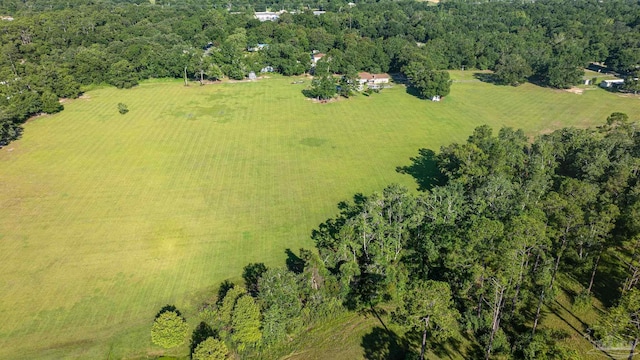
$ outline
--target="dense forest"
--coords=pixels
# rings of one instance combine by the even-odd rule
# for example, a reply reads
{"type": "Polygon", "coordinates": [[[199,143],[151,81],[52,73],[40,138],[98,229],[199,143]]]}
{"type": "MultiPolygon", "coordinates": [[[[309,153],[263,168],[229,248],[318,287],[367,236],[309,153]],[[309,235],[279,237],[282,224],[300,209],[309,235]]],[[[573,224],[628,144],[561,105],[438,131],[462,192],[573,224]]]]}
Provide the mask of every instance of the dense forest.
{"type": "Polygon", "coordinates": [[[76,98],[89,85],[106,83],[122,88],[134,87],[141,79],[170,77],[243,79],[250,71],[258,72],[268,65],[283,75],[297,75],[311,70],[311,51],[327,53],[332,73],[353,74],[357,71],[405,73],[415,84],[428,88],[429,82],[442,77],[441,69],[490,69],[495,71],[495,82],[516,85],[528,80],[547,86],[565,88],[581,82],[583,68],[592,61],[605,63],[609,68],[635,78],[640,58],[640,5],[634,1],[595,1],[478,2],[448,1],[434,6],[424,2],[359,2],[354,6],[342,1],[315,1],[304,5],[331,11],[317,16],[297,2],[277,2],[260,4],[195,1],[157,1],[153,3],[138,1],[23,1],[1,0],[0,36],[2,47],[0,62],[0,146],[20,136],[20,124],[36,113],[52,113],[63,110],[58,98],[76,98]],[[267,7],[290,9],[275,22],[259,22],[252,13],[267,7]],[[259,51],[254,51],[258,44],[267,44],[259,51]]]}
{"type": "MultiPolygon", "coordinates": [[[[443,344],[464,337],[473,344],[467,355],[472,358],[577,359],[579,354],[558,342],[568,334],[539,326],[545,307],[551,304],[561,290],[560,276],[576,279],[582,290],[572,295],[573,307],[590,307],[594,296],[611,308],[598,323],[592,323],[594,347],[625,347],[632,358],[640,336],[638,321],[640,311],[640,125],[621,113],[613,113],[604,125],[595,129],[565,128],[537,138],[532,144],[521,131],[503,127],[496,136],[488,126],[477,127],[466,143],[444,146],[438,154],[423,148],[411,164],[397,170],[414,176],[420,188],[417,194],[394,184],[372,195],[356,194],[351,202],[339,203],[339,214],[312,231],[317,251],[290,252],[285,267],[271,269],[259,263],[244,267],[244,286],[224,281],[214,302],[204,304],[199,316],[202,322],[193,334],[192,345],[193,358],[206,359],[198,354],[212,351],[210,345],[225,356],[232,352],[248,358],[257,357],[290,341],[307,327],[346,310],[388,311],[390,320],[404,330],[402,351],[407,358],[422,358],[425,351],[441,349],[443,344]]],[[[188,332],[176,309],[162,309],[151,334],[167,334],[173,347],[184,341],[188,332]]]]}

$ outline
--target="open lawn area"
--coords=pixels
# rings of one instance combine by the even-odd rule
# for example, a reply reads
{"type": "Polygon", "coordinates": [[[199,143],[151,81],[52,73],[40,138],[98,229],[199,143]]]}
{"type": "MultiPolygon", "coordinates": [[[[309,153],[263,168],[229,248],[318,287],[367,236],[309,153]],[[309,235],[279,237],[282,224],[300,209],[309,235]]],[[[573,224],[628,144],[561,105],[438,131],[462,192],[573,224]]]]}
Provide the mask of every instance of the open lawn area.
{"type": "Polygon", "coordinates": [[[103,359],[144,357],[162,352],[151,344],[149,331],[154,316],[161,306],[172,303],[193,319],[199,301],[211,296],[219,283],[228,278],[239,280],[242,268],[249,262],[264,262],[270,266],[284,265],[285,249],[313,248],[310,231],[336,212],[337,202],[351,198],[356,192],[370,193],[394,182],[416,189],[413,178],[395,172],[397,166],[408,165],[421,147],[437,150],[442,145],[465,140],[477,125],[521,127],[531,136],[566,126],[584,127],[601,124],[612,111],[626,112],[635,121],[640,113],[640,98],[613,94],[593,86],[578,94],[526,84],[517,88],[498,86],[475,80],[472,72],[452,72],[452,94],[439,103],[416,99],[401,86],[370,95],[320,105],[304,98],[301,91],[310,83],[290,84],[295,79],[276,76],[254,82],[183,86],[180,80],[149,81],[127,91],[109,87],[90,91],[83,98],[65,102],[65,110],[58,115],[37,117],[26,124],[23,138],[0,149],[0,293],[0,359],[47,358],[103,359]],[[117,103],[126,103],[130,113],[119,115],[117,103]]]}

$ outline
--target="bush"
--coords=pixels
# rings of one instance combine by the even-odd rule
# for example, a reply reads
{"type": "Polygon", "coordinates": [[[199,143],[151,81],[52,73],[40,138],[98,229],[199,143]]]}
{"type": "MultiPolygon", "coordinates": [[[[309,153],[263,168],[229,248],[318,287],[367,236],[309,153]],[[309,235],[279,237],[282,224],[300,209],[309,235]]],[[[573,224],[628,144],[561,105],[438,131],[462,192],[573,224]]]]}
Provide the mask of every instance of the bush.
{"type": "Polygon", "coordinates": [[[225,344],[221,341],[212,337],[209,337],[198,345],[192,355],[192,360],[221,360],[226,359],[228,353],[228,349],[225,344]]]}
{"type": "Polygon", "coordinates": [[[118,109],[119,113],[123,115],[129,112],[128,106],[126,104],[122,103],[118,103],[118,109]]]}
{"type": "Polygon", "coordinates": [[[592,304],[592,300],[590,295],[585,292],[579,294],[575,297],[572,305],[572,309],[575,312],[579,313],[583,313],[587,311],[591,308],[592,304]]]}
{"type": "Polygon", "coordinates": [[[58,96],[49,91],[47,91],[42,94],[41,99],[42,107],[42,111],[48,114],[56,113],[63,110],[63,105],[59,101],[58,96]]]}

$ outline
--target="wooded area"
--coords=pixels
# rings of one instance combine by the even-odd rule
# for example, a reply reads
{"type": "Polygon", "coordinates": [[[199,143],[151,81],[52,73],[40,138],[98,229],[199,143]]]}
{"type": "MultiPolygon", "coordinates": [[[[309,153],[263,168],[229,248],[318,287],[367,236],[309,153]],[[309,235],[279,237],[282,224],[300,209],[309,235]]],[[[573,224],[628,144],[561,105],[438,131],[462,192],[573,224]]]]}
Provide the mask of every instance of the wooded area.
{"type": "MultiPolygon", "coordinates": [[[[260,4],[237,3],[229,10],[219,2],[155,2],[87,2],[13,1],[5,0],[0,3],[0,12],[11,15],[14,20],[0,20],[1,57],[0,69],[0,145],[20,136],[20,124],[33,115],[41,112],[52,113],[63,109],[56,99],[79,97],[83,86],[106,83],[123,88],[135,86],[140,79],[170,77],[243,79],[250,71],[259,73],[266,65],[285,75],[297,75],[311,70],[311,51],[327,52],[333,73],[348,74],[358,71],[378,72],[403,72],[413,78],[425,97],[434,91],[427,81],[441,77],[436,70],[455,69],[491,69],[496,71],[496,82],[515,85],[528,79],[546,86],[565,88],[581,82],[583,69],[590,61],[603,62],[615,71],[632,74],[640,61],[640,19],[637,1],[583,1],[579,2],[541,1],[530,3],[488,3],[444,2],[436,6],[418,2],[364,2],[352,7],[340,2],[327,3],[320,1],[311,4],[331,11],[319,16],[309,11],[283,14],[277,22],[261,22],[253,17],[253,9],[262,9],[260,4]],[[268,44],[261,51],[252,51],[258,44],[268,44]]],[[[277,3],[292,11],[302,7],[297,3],[277,3]]]]}
{"type": "Polygon", "coordinates": [[[403,353],[424,358],[424,353],[462,335],[476,345],[469,356],[488,359],[503,355],[521,359],[576,359],[579,353],[558,343],[565,335],[554,329],[539,329],[543,306],[551,304],[560,290],[557,283],[560,273],[578,280],[583,289],[572,298],[575,306],[591,307],[593,296],[612,307],[599,323],[589,324],[595,329],[594,338],[605,352],[607,346],[626,346],[632,359],[640,334],[637,326],[640,270],[640,124],[629,122],[626,114],[614,113],[607,120],[607,124],[595,129],[564,128],[529,142],[522,131],[503,127],[495,137],[488,126],[477,127],[466,143],[444,146],[438,154],[423,148],[410,165],[397,170],[415,177],[421,191],[415,195],[404,188],[391,184],[381,193],[355,195],[353,201],[338,204],[339,214],[320,225],[312,234],[318,252],[301,249],[298,255],[289,251],[286,267],[269,269],[262,264],[247,264],[244,273],[245,287],[227,282],[221,284],[216,303],[206,304],[200,315],[202,325],[211,327],[211,337],[228,342],[242,357],[253,357],[298,335],[306,327],[340,313],[346,309],[364,311],[389,310],[393,322],[405,329],[403,353]]]}

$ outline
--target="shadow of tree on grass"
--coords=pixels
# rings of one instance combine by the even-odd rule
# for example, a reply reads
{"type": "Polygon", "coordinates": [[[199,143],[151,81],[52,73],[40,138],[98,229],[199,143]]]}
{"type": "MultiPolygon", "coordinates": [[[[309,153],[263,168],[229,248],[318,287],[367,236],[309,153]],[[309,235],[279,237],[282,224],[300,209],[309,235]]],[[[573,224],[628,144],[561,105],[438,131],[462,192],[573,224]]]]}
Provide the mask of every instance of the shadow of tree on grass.
{"type": "Polygon", "coordinates": [[[407,351],[406,346],[402,340],[395,332],[386,330],[380,327],[374,327],[372,331],[364,336],[363,337],[361,345],[363,347],[365,354],[365,359],[372,360],[391,360],[395,359],[399,360],[404,359],[407,351]]]}
{"type": "Polygon", "coordinates": [[[473,74],[474,78],[481,81],[482,82],[499,85],[498,81],[495,75],[491,73],[481,73],[477,72],[473,74]]]}
{"type": "Polygon", "coordinates": [[[397,167],[396,172],[413,176],[418,184],[418,190],[423,191],[429,190],[437,186],[444,185],[446,182],[446,176],[441,173],[437,165],[437,158],[435,153],[433,150],[423,148],[418,151],[420,155],[410,158],[412,164],[407,166],[397,167]]]}
{"type": "Polygon", "coordinates": [[[305,261],[295,254],[291,249],[288,248],[284,250],[287,256],[286,263],[286,265],[288,270],[295,273],[296,274],[300,274],[304,271],[305,261]]]}
{"type": "Polygon", "coordinates": [[[169,304],[161,308],[155,317],[156,319],[160,317],[163,313],[168,312],[175,312],[178,316],[182,317],[182,315],[180,311],[173,305],[169,305],[169,304]]]}

